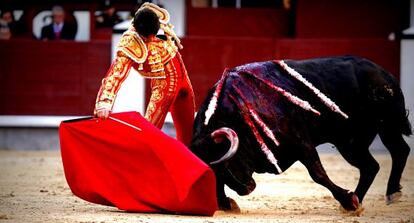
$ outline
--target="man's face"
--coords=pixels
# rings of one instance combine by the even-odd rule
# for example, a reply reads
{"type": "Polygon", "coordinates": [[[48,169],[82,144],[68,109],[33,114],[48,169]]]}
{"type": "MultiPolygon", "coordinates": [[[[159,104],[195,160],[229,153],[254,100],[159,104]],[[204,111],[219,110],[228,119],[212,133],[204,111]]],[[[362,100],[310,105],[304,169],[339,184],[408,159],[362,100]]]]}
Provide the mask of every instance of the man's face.
{"type": "Polygon", "coordinates": [[[104,11],[104,13],[110,16],[112,16],[115,12],[115,8],[114,7],[110,7],[104,11]]]}
{"type": "Polygon", "coordinates": [[[64,20],[64,18],[65,16],[63,11],[55,11],[57,12],[53,12],[53,22],[57,24],[59,24],[63,22],[64,20]]]}
{"type": "Polygon", "coordinates": [[[8,23],[12,22],[13,21],[11,12],[6,12],[2,15],[2,19],[8,23]]]}

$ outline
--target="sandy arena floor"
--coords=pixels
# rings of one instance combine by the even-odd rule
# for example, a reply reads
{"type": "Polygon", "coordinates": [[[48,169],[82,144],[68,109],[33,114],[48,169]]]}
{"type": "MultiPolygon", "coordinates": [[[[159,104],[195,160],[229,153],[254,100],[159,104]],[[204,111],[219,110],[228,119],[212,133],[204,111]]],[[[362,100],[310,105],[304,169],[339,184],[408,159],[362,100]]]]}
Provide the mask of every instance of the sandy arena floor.
{"type": "MultiPolygon", "coordinates": [[[[255,175],[258,187],[250,196],[240,197],[231,192],[227,193],[237,201],[242,210],[242,214],[232,214],[221,212],[217,212],[214,217],[183,216],[173,215],[132,213],[126,213],[113,208],[88,203],[72,195],[66,183],[63,173],[59,151],[34,151],[24,152],[0,150],[0,222],[148,222],[201,222],[205,223],[214,222],[313,222],[381,222],[414,223],[414,156],[410,156],[402,179],[403,195],[400,202],[387,206],[384,201],[384,196],[387,181],[390,170],[390,158],[388,154],[378,154],[374,157],[379,161],[381,169],[369,191],[364,201],[365,212],[359,217],[340,212],[339,205],[325,188],[313,182],[302,165],[297,163],[281,176],[267,175],[255,175]]],[[[329,175],[334,182],[349,189],[353,189],[357,185],[358,171],[345,162],[342,157],[334,154],[322,154],[321,158],[329,175]]]]}

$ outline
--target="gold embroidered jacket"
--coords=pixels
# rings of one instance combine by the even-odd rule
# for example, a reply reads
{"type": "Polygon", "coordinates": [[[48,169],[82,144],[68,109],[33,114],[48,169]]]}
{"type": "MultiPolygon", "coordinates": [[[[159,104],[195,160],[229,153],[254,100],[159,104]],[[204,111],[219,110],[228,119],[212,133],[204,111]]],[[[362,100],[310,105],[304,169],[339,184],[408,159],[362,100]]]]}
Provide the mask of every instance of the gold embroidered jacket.
{"type": "Polygon", "coordinates": [[[164,32],[167,40],[162,40],[156,37],[144,40],[135,30],[132,26],[123,34],[117,47],[116,56],[109,69],[106,76],[102,81],[102,84],[97,96],[95,108],[95,112],[101,109],[112,109],[115,98],[122,82],[124,81],[132,67],[138,71],[144,78],[166,78],[164,67],[172,58],[174,58],[178,51],[176,44],[181,47],[179,40],[172,29],[172,25],[161,23],[161,28],[164,32]]]}

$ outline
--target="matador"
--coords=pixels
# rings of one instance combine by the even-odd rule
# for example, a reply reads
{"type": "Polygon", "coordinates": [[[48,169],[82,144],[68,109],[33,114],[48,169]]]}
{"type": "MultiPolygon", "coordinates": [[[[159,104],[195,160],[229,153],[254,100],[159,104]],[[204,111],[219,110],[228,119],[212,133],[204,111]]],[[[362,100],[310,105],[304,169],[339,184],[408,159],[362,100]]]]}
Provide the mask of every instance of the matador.
{"type": "Polygon", "coordinates": [[[179,51],[182,47],[180,40],[173,31],[173,27],[169,22],[170,17],[168,11],[152,3],[144,3],[138,10],[128,30],[124,32],[118,44],[115,57],[107,73],[106,77],[102,80],[102,84],[98,93],[94,112],[95,116],[105,119],[108,118],[113,106],[118,91],[122,83],[126,78],[131,68],[136,70],[145,78],[151,79],[151,96],[146,111],[145,118],[160,129],[163,125],[168,111],[170,111],[176,128],[177,138],[179,140],[188,146],[191,141],[195,107],[193,90],[185,67],[179,51]],[[156,35],[162,30],[163,35],[156,35]]]}

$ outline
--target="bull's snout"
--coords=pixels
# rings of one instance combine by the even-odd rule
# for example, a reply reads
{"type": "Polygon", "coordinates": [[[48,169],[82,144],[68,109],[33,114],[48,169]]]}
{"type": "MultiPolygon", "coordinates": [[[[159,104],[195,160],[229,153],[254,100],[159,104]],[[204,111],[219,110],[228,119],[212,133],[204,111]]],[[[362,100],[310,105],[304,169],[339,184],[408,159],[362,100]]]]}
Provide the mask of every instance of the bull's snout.
{"type": "Polygon", "coordinates": [[[248,184],[246,188],[247,192],[246,190],[247,193],[245,194],[251,194],[249,193],[253,192],[256,187],[256,184],[254,180],[251,180],[248,184]]]}
{"type": "Polygon", "coordinates": [[[227,186],[235,191],[241,196],[247,195],[254,191],[256,187],[256,183],[254,179],[249,175],[244,175],[237,177],[237,175],[233,174],[230,169],[226,169],[225,184],[226,182],[227,186]]]}

